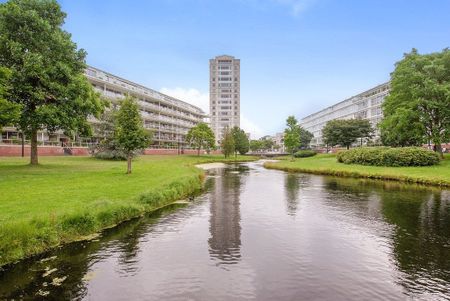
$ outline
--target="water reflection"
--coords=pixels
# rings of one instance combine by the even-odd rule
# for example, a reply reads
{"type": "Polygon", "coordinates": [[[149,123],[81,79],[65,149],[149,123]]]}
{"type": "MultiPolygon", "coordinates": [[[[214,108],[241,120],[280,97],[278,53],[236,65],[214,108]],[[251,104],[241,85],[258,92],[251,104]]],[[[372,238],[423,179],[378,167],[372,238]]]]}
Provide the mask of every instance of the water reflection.
{"type": "Polygon", "coordinates": [[[392,247],[392,256],[399,271],[397,282],[406,289],[407,295],[429,299],[450,298],[449,292],[450,274],[450,195],[448,191],[388,182],[378,182],[349,179],[326,178],[325,186],[330,193],[329,197],[333,200],[333,204],[338,206],[342,209],[345,202],[351,202],[352,214],[362,217],[372,216],[376,218],[393,226],[389,232],[389,240],[392,247]],[[377,210],[369,210],[374,207],[377,210]]]}
{"type": "Polygon", "coordinates": [[[27,260],[0,272],[0,300],[187,300],[312,300],[450,300],[450,193],[446,191],[390,182],[371,181],[286,173],[272,170],[265,170],[260,164],[252,163],[214,171],[207,179],[205,193],[182,209],[177,205],[146,217],[134,220],[104,232],[97,240],[75,243],[53,251],[39,258],[27,260]],[[51,284],[53,280],[65,278],[60,285],[51,284]]]}
{"type": "Polygon", "coordinates": [[[285,178],[285,183],[286,199],[287,211],[289,215],[295,215],[299,201],[299,197],[300,185],[299,178],[298,174],[286,173],[285,178]]]}
{"type": "Polygon", "coordinates": [[[233,168],[229,169],[221,169],[215,170],[214,174],[216,175],[215,179],[214,188],[211,192],[210,197],[210,215],[209,224],[210,238],[208,239],[209,251],[211,258],[218,259],[220,264],[235,264],[240,260],[241,256],[240,250],[241,246],[240,203],[240,197],[243,179],[248,171],[248,167],[241,165],[237,165],[233,168]]]}

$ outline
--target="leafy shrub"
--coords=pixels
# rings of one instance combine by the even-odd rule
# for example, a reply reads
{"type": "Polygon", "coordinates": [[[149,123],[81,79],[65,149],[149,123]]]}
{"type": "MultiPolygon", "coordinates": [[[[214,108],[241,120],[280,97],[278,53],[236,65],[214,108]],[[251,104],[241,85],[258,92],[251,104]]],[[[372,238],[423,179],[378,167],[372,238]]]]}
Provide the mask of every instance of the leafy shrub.
{"type": "Polygon", "coordinates": [[[297,152],[294,155],[295,158],[302,158],[315,156],[317,153],[315,151],[311,150],[301,150],[297,152]]]}
{"type": "Polygon", "coordinates": [[[368,147],[370,148],[357,148],[345,151],[342,151],[337,154],[337,160],[342,163],[349,164],[357,164],[379,166],[390,166],[394,167],[405,166],[426,166],[438,164],[440,161],[439,155],[436,153],[426,149],[417,147],[392,148],[384,147],[378,147],[374,148],[368,147]]]}
{"type": "Polygon", "coordinates": [[[103,151],[95,152],[94,155],[95,158],[103,160],[126,160],[126,157],[124,153],[120,151],[110,150],[105,150],[103,151]]]}

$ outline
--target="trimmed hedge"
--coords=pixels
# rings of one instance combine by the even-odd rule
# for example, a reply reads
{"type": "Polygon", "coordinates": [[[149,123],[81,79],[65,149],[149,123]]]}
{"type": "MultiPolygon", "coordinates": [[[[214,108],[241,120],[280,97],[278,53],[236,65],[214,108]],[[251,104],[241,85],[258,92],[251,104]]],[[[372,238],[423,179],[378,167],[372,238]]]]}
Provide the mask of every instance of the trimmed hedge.
{"type": "Polygon", "coordinates": [[[405,166],[427,166],[439,164],[440,160],[439,155],[432,151],[423,148],[417,147],[391,148],[385,147],[368,147],[364,148],[356,148],[346,151],[342,151],[337,154],[337,158],[338,162],[348,164],[357,164],[377,166],[390,166],[394,167],[405,166]]]}
{"type": "Polygon", "coordinates": [[[315,151],[311,150],[301,150],[297,152],[294,155],[295,158],[302,158],[315,156],[317,153],[315,151]]]}

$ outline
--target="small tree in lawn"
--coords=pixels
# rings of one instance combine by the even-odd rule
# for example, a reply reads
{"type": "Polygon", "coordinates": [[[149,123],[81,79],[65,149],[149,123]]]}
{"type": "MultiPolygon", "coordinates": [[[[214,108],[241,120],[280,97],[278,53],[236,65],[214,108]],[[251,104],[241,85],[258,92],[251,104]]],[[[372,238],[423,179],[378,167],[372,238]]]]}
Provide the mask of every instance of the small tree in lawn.
{"type": "Polygon", "coordinates": [[[291,155],[293,160],[294,154],[298,149],[300,145],[300,127],[297,120],[294,116],[289,116],[286,122],[287,122],[287,128],[285,129],[284,136],[284,143],[287,150],[291,155]]]}
{"type": "Polygon", "coordinates": [[[227,158],[232,154],[235,152],[235,142],[231,131],[227,128],[224,131],[222,141],[221,140],[221,145],[222,153],[224,154],[225,158],[227,158]]]}
{"type": "Polygon", "coordinates": [[[127,174],[131,174],[131,160],[137,153],[137,151],[141,150],[148,146],[151,140],[149,133],[144,128],[142,119],[140,115],[138,106],[134,98],[128,95],[122,102],[116,116],[115,136],[118,145],[126,155],[127,159],[127,174]]]}
{"type": "Polygon", "coordinates": [[[208,150],[214,148],[215,144],[215,137],[213,132],[209,126],[205,123],[201,122],[194,127],[190,129],[186,137],[186,142],[197,149],[198,156],[200,156],[200,151],[202,148],[208,150]]]}
{"type": "Polygon", "coordinates": [[[232,128],[231,132],[235,143],[235,147],[234,152],[236,158],[238,152],[242,155],[246,154],[249,150],[250,145],[249,140],[244,130],[240,129],[240,128],[236,126],[232,128]]]}

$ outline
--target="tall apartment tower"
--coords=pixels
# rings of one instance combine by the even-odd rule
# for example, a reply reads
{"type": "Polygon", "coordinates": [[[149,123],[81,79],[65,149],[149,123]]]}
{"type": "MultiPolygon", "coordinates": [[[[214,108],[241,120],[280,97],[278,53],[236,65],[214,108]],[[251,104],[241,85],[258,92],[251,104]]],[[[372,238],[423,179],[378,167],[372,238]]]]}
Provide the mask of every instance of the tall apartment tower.
{"type": "Polygon", "coordinates": [[[215,135],[217,143],[220,143],[224,129],[236,126],[240,127],[240,60],[228,55],[222,55],[210,60],[210,115],[211,127],[215,135]]]}

